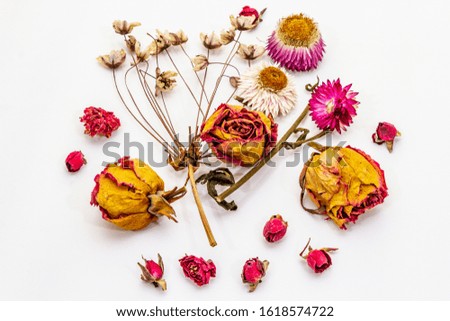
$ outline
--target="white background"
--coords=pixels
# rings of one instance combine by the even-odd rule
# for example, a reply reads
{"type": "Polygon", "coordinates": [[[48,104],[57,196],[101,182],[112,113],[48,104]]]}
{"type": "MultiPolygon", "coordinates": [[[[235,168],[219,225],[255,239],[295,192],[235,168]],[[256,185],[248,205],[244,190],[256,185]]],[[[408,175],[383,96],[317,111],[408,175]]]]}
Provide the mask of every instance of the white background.
{"type": "MultiPolygon", "coordinates": [[[[448,43],[448,4],[443,1],[275,1],[122,1],[69,2],[55,1],[2,1],[0,7],[2,37],[0,67],[1,99],[0,133],[2,152],[0,171],[0,299],[32,300],[245,300],[450,299],[449,257],[447,251],[450,238],[448,200],[449,160],[448,141],[448,83],[450,47],[448,43]],[[245,35],[243,42],[264,41],[281,17],[302,11],[317,20],[327,46],[324,60],[316,71],[295,75],[299,98],[298,107],[287,117],[279,119],[281,135],[300,112],[309,98],[302,87],[319,75],[323,80],[340,77],[343,84],[352,83],[361,103],[354,124],[342,135],[333,135],[333,142],[345,141],[371,155],[385,171],[390,194],[384,204],[369,212],[346,231],[303,211],[299,204],[298,176],[303,166],[285,167],[295,157],[292,153],[277,158],[278,167],[261,171],[250,183],[231,197],[240,205],[238,212],[228,213],[216,206],[200,187],[209,219],[219,245],[215,249],[208,246],[191,194],[175,204],[179,224],[166,220],[139,232],[122,231],[102,219],[99,210],[89,205],[94,176],[102,169],[101,162],[110,160],[101,152],[106,139],[93,139],[84,134],[79,118],[85,107],[92,105],[114,111],[123,124],[110,140],[123,144],[124,133],[131,133],[131,139],[145,144],[152,139],[127,115],[114,91],[110,73],[97,64],[95,57],[123,45],[110,23],[117,18],[143,22],[137,33],[146,44],[145,31],[154,32],[155,28],[176,30],[182,27],[190,37],[187,48],[191,55],[202,53],[197,33],[228,28],[228,14],[237,14],[246,3],[257,8],[269,7],[263,21],[256,31],[245,35]],[[217,275],[208,286],[198,288],[183,276],[177,260],[186,253],[213,259],[217,267],[217,275]],[[162,292],[141,281],[136,263],[142,255],[155,259],[158,252],[164,257],[168,292],[162,292]],[[333,266],[321,275],[315,275],[298,256],[309,236],[314,247],[340,247],[339,251],[332,254],[333,266]],[[245,259],[256,256],[271,262],[266,278],[254,293],[249,294],[239,278],[245,259]],[[370,141],[379,120],[395,123],[403,135],[396,143],[393,154],[370,141]],[[290,223],[286,237],[278,244],[267,244],[261,234],[265,220],[278,212],[290,223]],[[69,152],[82,149],[89,164],[76,174],[66,172],[64,160],[69,152]]],[[[194,108],[180,80],[177,89],[169,98],[175,121],[182,132],[186,132],[184,120],[194,116],[194,108]]],[[[169,188],[184,183],[185,173],[174,173],[170,167],[157,169],[169,188]]],[[[230,93],[225,82],[221,99],[230,93]]],[[[182,55],[175,55],[180,64],[187,64],[182,55]]],[[[216,58],[223,56],[231,48],[225,48],[216,58]]],[[[316,129],[308,119],[306,126],[316,129]]]]}

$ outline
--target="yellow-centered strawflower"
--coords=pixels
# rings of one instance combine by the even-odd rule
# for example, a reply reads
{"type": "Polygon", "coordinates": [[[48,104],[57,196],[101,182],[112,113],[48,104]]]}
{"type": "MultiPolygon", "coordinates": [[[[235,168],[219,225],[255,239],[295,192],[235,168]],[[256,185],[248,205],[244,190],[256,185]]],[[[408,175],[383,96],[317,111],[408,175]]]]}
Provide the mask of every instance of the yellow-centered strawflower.
{"type": "Polygon", "coordinates": [[[125,156],[116,163],[107,165],[105,169],[95,177],[96,186],[92,192],[91,204],[99,207],[102,213],[102,217],[106,220],[126,230],[138,230],[143,228],[155,221],[161,216],[165,216],[170,219],[176,221],[175,216],[175,212],[170,204],[181,197],[185,194],[185,188],[164,192],[164,182],[152,168],[138,159],[131,159],[125,156]]]}

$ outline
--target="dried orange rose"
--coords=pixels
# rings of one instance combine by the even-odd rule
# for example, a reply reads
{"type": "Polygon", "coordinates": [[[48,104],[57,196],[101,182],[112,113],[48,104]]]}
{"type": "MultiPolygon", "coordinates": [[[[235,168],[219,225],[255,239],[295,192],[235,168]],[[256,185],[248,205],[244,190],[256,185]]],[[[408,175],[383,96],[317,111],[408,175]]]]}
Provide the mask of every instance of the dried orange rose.
{"type": "Polygon", "coordinates": [[[216,157],[226,162],[230,162],[236,165],[245,166],[250,166],[254,164],[265,155],[276,145],[277,135],[277,126],[271,115],[267,116],[263,113],[258,111],[250,111],[243,107],[225,104],[221,104],[216,110],[202,126],[201,135],[201,139],[209,144],[216,157]]]}
{"type": "Polygon", "coordinates": [[[170,219],[176,221],[175,217],[175,212],[170,204],[181,197],[185,194],[185,189],[174,189],[164,193],[164,182],[151,167],[138,159],[131,159],[125,156],[116,163],[107,165],[105,169],[95,177],[96,184],[92,192],[91,205],[99,206],[104,219],[126,230],[138,230],[143,228],[155,221],[161,216],[165,216],[170,219]]]}
{"type": "Polygon", "coordinates": [[[362,151],[348,146],[344,148],[339,147],[319,148],[321,153],[314,153],[304,167],[300,177],[300,185],[302,189],[301,202],[304,209],[311,213],[327,215],[336,224],[342,229],[346,229],[345,223],[354,222],[367,210],[383,202],[388,193],[384,173],[379,164],[362,151]],[[311,199],[319,208],[314,210],[305,208],[303,204],[303,197],[306,190],[311,199]]]}

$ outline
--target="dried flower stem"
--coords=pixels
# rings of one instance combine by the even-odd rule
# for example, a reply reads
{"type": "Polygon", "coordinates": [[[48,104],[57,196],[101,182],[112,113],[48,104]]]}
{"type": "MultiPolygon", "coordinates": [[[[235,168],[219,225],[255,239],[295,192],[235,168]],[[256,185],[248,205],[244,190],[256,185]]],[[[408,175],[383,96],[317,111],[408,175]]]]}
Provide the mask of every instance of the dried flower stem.
{"type": "Polygon", "coordinates": [[[163,146],[170,155],[174,156],[176,152],[174,148],[165,141],[164,140],[152,126],[150,124],[150,129],[145,126],[136,116],[131,110],[128,106],[123,97],[118,85],[116,76],[115,69],[112,69],[113,79],[116,90],[124,106],[132,117],[133,117],[140,126],[146,131],[159,143],[163,146]]]}
{"type": "Polygon", "coordinates": [[[202,204],[199,196],[194,176],[194,168],[192,164],[188,164],[188,174],[192,189],[193,194],[200,216],[203,226],[207,235],[210,246],[213,247],[217,245],[217,242],[216,242],[211,229],[207,218],[202,204]]]}
{"type": "MultiPolygon", "coordinates": [[[[306,117],[309,111],[309,105],[308,105],[287,131],[282,137],[274,148],[262,159],[247,172],[239,181],[232,185],[214,199],[218,202],[223,202],[227,197],[233,193],[243,185],[254,175],[272,158],[283,148],[285,147],[285,143],[287,140],[297,129],[302,120],[306,117]]],[[[297,143],[298,147],[302,144],[319,138],[327,134],[329,131],[325,130],[314,136],[310,138],[301,141],[297,143]]]]}

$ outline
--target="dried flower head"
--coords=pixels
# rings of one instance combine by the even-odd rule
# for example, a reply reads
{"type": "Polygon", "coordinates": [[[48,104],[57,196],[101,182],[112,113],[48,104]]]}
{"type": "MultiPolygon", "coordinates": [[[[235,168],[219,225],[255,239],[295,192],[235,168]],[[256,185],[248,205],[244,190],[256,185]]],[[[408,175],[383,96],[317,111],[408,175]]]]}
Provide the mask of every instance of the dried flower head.
{"type": "Polygon", "coordinates": [[[207,57],[204,55],[196,55],[195,57],[191,59],[193,66],[194,71],[199,71],[205,69],[208,65],[209,63],[207,57]]]}
{"type": "Polygon", "coordinates": [[[265,225],[263,231],[263,235],[266,240],[271,243],[276,242],[282,239],[285,235],[287,231],[288,223],[284,221],[281,215],[273,215],[265,225]]]}
{"type": "Polygon", "coordinates": [[[163,291],[167,290],[167,286],[166,281],[162,279],[164,272],[164,264],[161,256],[158,253],[158,263],[152,260],[146,260],[143,256],[142,258],[144,261],[144,265],[137,263],[140,268],[142,273],[140,278],[145,282],[151,283],[156,287],[161,287],[163,291]]]}
{"type": "Polygon", "coordinates": [[[309,246],[311,239],[309,239],[306,245],[300,254],[301,257],[306,260],[309,267],[316,273],[321,273],[327,269],[332,265],[332,261],[330,255],[327,253],[339,250],[336,248],[331,248],[313,249],[309,246]],[[308,247],[308,254],[304,255],[303,254],[308,247]]]}
{"type": "Polygon", "coordinates": [[[147,46],[145,49],[141,49],[141,43],[138,41],[136,41],[134,47],[134,53],[135,51],[137,61],[135,62],[138,63],[143,62],[148,60],[151,54],[151,45],[147,46]]]}
{"type": "Polygon", "coordinates": [[[70,172],[76,172],[80,170],[82,166],[86,164],[87,163],[82,152],[80,151],[72,151],[67,157],[65,161],[67,169],[70,172]]]}
{"type": "Polygon", "coordinates": [[[124,62],[126,58],[126,54],[125,50],[121,49],[122,50],[112,50],[109,55],[104,55],[97,57],[97,61],[104,66],[108,68],[113,69],[117,68],[124,63],[124,62]]]}
{"type": "Polygon", "coordinates": [[[239,91],[239,96],[244,104],[253,110],[264,112],[266,115],[271,114],[275,117],[279,115],[285,115],[291,111],[295,106],[297,101],[297,95],[292,77],[282,69],[272,65],[263,64],[250,68],[247,73],[241,76],[238,86],[239,91]]]}
{"type": "Polygon", "coordinates": [[[212,34],[207,35],[203,33],[200,33],[200,38],[205,48],[212,50],[216,49],[222,46],[221,40],[220,40],[219,36],[216,35],[215,32],[210,33],[212,34]]]}
{"type": "Polygon", "coordinates": [[[325,45],[316,23],[310,18],[300,13],[281,19],[276,30],[272,34],[268,40],[267,46],[268,54],[272,59],[283,67],[293,71],[306,71],[317,68],[318,64],[322,59],[325,45]]]}
{"type": "Polygon", "coordinates": [[[176,46],[186,43],[188,40],[188,38],[184,31],[180,30],[179,31],[175,33],[171,32],[166,32],[163,34],[163,38],[171,45],[176,46]]]}
{"type": "Polygon", "coordinates": [[[127,35],[127,34],[131,33],[135,26],[136,27],[141,25],[141,23],[139,22],[133,22],[129,23],[125,20],[115,20],[112,25],[116,33],[123,35],[127,35]]]}
{"type": "Polygon", "coordinates": [[[95,177],[95,186],[91,194],[91,205],[98,206],[102,214],[102,218],[125,230],[138,230],[144,228],[153,222],[157,221],[159,217],[164,216],[176,222],[175,216],[175,212],[170,204],[184,195],[186,191],[184,188],[179,189],[175,188],[169,191],[164,191],[164,182],[152,168],[139,159],[131,159],[128,157],[120,158],[115,164],[108,164],[102,172],[95,177]]]}
{"type": "Polygon", "coordinates": [[[246,60],[254,60],[260,57],[264,54],[265,50],[265,48],[261,46],[257,45],[250,45],[240,44],[237,52],[240,57],[246,60]]]}
{"type": "Polygon", "coordinates": [[[198,257],[191,255],[186,255],[179,260],[181,266],[183,270],[185,277],[190,279],[196,283],[199,287],[205,285],[209,283],[211,278],[216,276],[216,267],[212,260],[205,261],[202,257],[198,257]]]}
{"type": "Polygon", "coordinates": [[[113,112],[109,112],[101,108],[90,106],[92,107],[85,108],[84,115],[80,117],[80,121],[84,123],[85,130],[84,133],[92,137],[96,136],[106,136],[108,139],[112,133],[120,127],[120,120],[115,116],[113,112]]]}
{"type": "Polygon", "coordinates": [[[395,138],[401,136],[401,134],[396,128],[393,124],[386,122],[380,122],[377,127],[376,131],[372,136],[373,142],[380,145],[384,143],[386,143],[387,148],[389,152],[392,152],[395,138]]]}
{"type": "Polygon", "coordinates": [[[250,259],[245,262],[241,276],[244,284],[249,284],[250,287],[249,292],[253,292],[262,281],[262,279],[265,275],[269,265],[269,260],[260,261],[257,256],[256,258],[250,259]]]}
{"type": "Polygon", "coordinates": [[[370,209],[382,203],[388,194],[384,173],[377,162],[362,151],[351,147],[317,147],[321,153],[313,153],[310,160],[305,164],[300,176],[301,195],[300,199],[302,207],[310,213],[325,215],[342,229],[346,229],[346,223],[355,223],[361,215],[370,209]],[[304,207],[303,199],[306,191],[313,202],[318,206],[317,210],[304,207]]]}
{"type": "Polygon", "coordinates": [[[268,116],[261,112],[248,110],[244,107],[225,104],[221,104],[211,116],[202,124],[200,137],[204,141],[209,144],[212,151],[217,158],[225,162],[229,162],[241,166],[249,166],[253,165],[268,153],[276,145],[278,128],[271,115],[268,116]]]}
{"type": "Polygon", "coordinates": [[[309,103],[312,118],[319,128],[323,130],[327,129],[331,130],[335,130],[339,133],[352,123],[352,119],[356,114],[356,109],[358,106],[359,102],[354,99],[359,93],[350,90],[352,84],[342,87],[339,79],[332,81],[328,80],[315,88],[311,96],[309,103]]]}
{"type": "Polygon", "coordinates": [[[156,97],[161,92],[166,92],[170,91],[174,88],[176,84],[176,80],[174,77],[178,75],[176,72],[172,71],[165,71],[161,73],[160,69],[158,66],[156,69],[156,76],[155,93],[156,97]]]}
{"type": "Polygon", "coordinates": [[[125,41],[127,47],[131,52],[135,52],[135,46],[137,41],[135,37],[131,35],[128,35],[125,41]]]}
{"type": "Polygon", "coordinates": [[[263,9],[260,13],[255,9],[248,6],[245,6],[236,18],[232,14],[230,17],[230,21],[233,28],[242,31],[250,30],[255,29],[262,20],[262,17],[266,9],[263,9]]]}
{"type": "Polygon", "coordinates": [[[157,33],[156,37],[154,37],[149,34],[148,34],[152,39],[152,40],[149,46],[149,51],[150,55],[157,55],[163,51],[171,46],[171,44],[168,36],[162,33],[158,30],[157,29],[157,33]]]}
{"type": "Polygon", "coordinates": [[[235,37],[235,30],[236,29],[232,28],[228,30],[223,30],[220,35],[220,40],[222,45],[226,45],[234,41],[235,37]]]}

